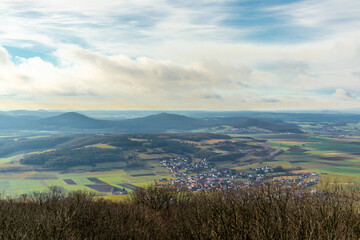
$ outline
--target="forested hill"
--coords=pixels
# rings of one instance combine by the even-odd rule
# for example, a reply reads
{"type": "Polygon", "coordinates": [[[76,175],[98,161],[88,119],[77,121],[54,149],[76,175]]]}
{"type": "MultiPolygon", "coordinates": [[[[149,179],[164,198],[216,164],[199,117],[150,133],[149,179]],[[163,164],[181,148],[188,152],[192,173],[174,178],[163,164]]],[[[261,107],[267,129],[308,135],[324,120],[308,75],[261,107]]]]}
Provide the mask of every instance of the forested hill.
{"type": "Polygon", "coordinates": [[[216,121],[211,120],[207,120],[196,118],[192,118],[181,115],[164,113],[159,113],[161,114],[147,116],[147,117],[131,119],[119,121],[117,127],[136,132],[163,132],[169,130],[189,130],[199,128],[215,126],[218,124],[216,121]]]}
{"type": "Polygon", "coordinates": [[[274,132],[283,132],[302,133],[298,126],[275,119],[257,119],[237,118],[233,117],[227,118],[194,118],[182,115],[175,114],[163,113],[137,118],[121,120],[104,120],[91,118],[75,112],[69,112],[58,115],[44,118],[39,118],[32,116],[18,116],[0,115],[0,130],[41,130],[60,131],[65,130],[70,131],[87,131],[90,133],[99,133],[103,132],[112,133],[150,133],[176,131],[187,131],[197,129],[206,129],[210,127],[215,127],[225,125],[229,125],[238,128],[244,128],[255,127],[265,129],[274,132]]]}
{"type": "MultiPolygon", "coordinates": [[[[186,142],[189,141],[205,141],[211,139],[229,139],[230,137],[226,135],[204,133],[188,134],[127,134],[107,135],[103,134],[95,135],[86,135],[78,136],[74,135],[66,137],[49,137],[16,141],[12,145],[0,147],[4,153],[10,153],[17,150],[16,146],[21,147],[28,146],[28,150],[32,150],[31,146],[37,149],[49,150],[38,153],[31,153],[24,156],[20,161],[22,164],[39,166],[45,169],[66,169],[70,167],[89,165],[94,166],[98,163],[109,162],[123,162],[126,167],[138,167],[142,166],[142,159],[138,156],[149,151],[152,154],[172,154],[185,155],[194,154],[201,150],[197,145],[186,142]],[[40,148],[41,144],[44,147],[40,148]]],[[[215,152],[210,155],[218,156],[215,152]]]]}
{"type": "Polygon", "coordinates": [[[38,119],[28,118],[29,117],[0,116],[0,129],[8,129],[25,130],[29,129],[38,130],[57,130],[66,128],[67,129],[112,129],[114,132],[129,133],[163,132],[171,130],[188,130],[206,127],[214,126],[218,123],[215,121],[188,117],[181,115],[164,113],[138,118],[113,121],[115,120],[103,120],[91,118],[81,114],[73,112],[68,112],[55,116],[38,119]]]}
{"type": "Polygon", "coordinates": [[[238,128],[245,128],[254,127],[263,129],[268,130],[274,132],[283,133],[287,132],[292,133],[302,133],[302,132],[298,126],[294,124],[285,123],[285,122],[279,120],[263,119],[249,119],[239,122],[233,123],[232,126],[238,128]]]}
{"type": "Polygon", "coordinates": [[[45,118],[38,121],[40,125],[40,126],[47,127],[59,127],[80,128],[88,129],[95,128],[105,128],[113,126],[111,121],[93,119],[81,114],[74,112],[69,112],[57,116],[45,118]]]}

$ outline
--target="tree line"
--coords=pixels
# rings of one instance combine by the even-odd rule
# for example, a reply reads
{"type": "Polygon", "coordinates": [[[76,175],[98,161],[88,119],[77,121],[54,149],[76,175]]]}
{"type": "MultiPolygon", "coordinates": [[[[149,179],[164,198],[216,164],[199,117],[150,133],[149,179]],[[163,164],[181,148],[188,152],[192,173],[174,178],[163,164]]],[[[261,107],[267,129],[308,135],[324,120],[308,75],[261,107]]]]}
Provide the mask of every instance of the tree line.
{"type": "Polygon", "coordinates": [[[195,194],[185,189],[180,189],[174,186],[152,186],[148,188],[134,190],[128,200],[115,202],[98,198],[83,192],[75,192],[65,193],[52,188],[52,192],[39,193],[28,195],[24,195],[18,198],[0,198],[0,239],[88,239],[108,240],[117,239],[250,239],[277,239],[281,240],[296,239],[358,239],[360,235],[360,214],[358,193],[348,189],[326,189],[316,192],[291,186],[285,187],[273,184],[266,184],[258,186],[241,186],[231,189],[218,189],[211,191],[203,191],[195,194]]]}
{"type": "Polygon", "coordinates": [[[127,161],[120,149],[108,149],[92,147],[87,147],[89,148],[85,148],[66,150],[61,150],[49,151],[38,154],[34,154],[28,155],[21,159],[19,163],[23,164],[36,165],[40,165],[45,168],[58,169],[65,169],[69,167],[77,166],[82,165],[94,165],[97,163],[108,162],[127,161]]]}

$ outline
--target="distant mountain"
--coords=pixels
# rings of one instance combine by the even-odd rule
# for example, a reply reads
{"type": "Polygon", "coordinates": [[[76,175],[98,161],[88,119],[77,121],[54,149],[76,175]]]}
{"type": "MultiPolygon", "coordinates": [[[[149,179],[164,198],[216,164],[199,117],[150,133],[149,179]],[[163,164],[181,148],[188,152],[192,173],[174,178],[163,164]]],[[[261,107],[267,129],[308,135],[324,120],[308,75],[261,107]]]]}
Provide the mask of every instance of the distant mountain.
{"type": "Polygon", "coordinates": [[[52,117],[44,118],[38,121],[41,126],[49,128],[53,127],[62,128],[66,127],[67,128],[91,129],[99,128],[98,129],[111,127],[112,125],[110,121],[93,119],[81,114],[74,112],[68,112],[66,113],[52,117]]]}
{"type": "Polygon", "coordinates": [[[254,127],[263,129],[268,130],[273,132],[282,133],[288,132],[291,133],[302,133],[302,132],[297,125],[293,124],[286,123],[280,120],[268,119],[248,119],[240,122],[234,123],[231,125],[236,128],[247,128],[254,127]]]}
{"type": "Polygon", "coordinates": [[[7,130],[15,129],[19,129],[24,130],[22,129],[36,128],[37,126],[37,122],[32,119],[19,117],[15,117],[6,115],[0,115],[0,129],[7,130]]]}
{"type": "Polygon", "coordinates": [[[87,129],[102,129],[106,132],[122,133],[161,132],[165,132],[171,130],[187,130],[218,125],[217,121],[196,118],[192,118],[181,115],[164,113],[131,119],[119,120],[102,120],[91,118],[75,112],[68,112],[58,115],[39,119],[31,116],[22,117],[5,115],[0,115],[0,129],[35,130],[72,129],[86,130],[87,129]]]}
{"type": "Polygon", "coordinates": [[[181,115],[165,113],[159,113],[161,114],[152,115],[145,117],[118,121],[118,127],[134,132],[161,132],[171,130],[187,130],[205,127],[215,126],[216,122],[211,120],[207,120],[195,118],[192,118],[181,115]]]}
{"type": "Polygon", "coordinates": [[[170,130],[187,130],[216,125],[215,121],[187,117],[182,115],[162,113],[145,117],[115,121],[107,120],[97,120],[75,112],[69,112],[57,116],[45,118],[38,121],[39,124],[44,128],[66,128],[89,129],[101,129],[110,128],[114,130],[114,132],[134,133],[145,132],[164,132],[170,130]]]}
{"type": "Polygon", "coordinates": [[[29,119],[39,119],[49,117],[56,116],[65,112],[54,111],[40,110],[12,110],[14,111],[9,111],[1,112],[2,115],[5,115],[15,117],[19,117],[29,119]]]}
{"type": "MultiPolygon", "coordinates": [[[[0,114],[0,130],[61,130],[84,130],[102,130],[98,132],[119,133],[148,133],[155,132],[182,131],[224,125],[230,125],[237,128],[244,128],[255,127],[265,129],[274,132],[285,132],[300,133],[302,132],[297,125],[284,122],[279,119],[270,119],[270,115],[262,118],[258,117],[248,117],[244,116],[203,118],[195,118],[177,114],[169,113],[161,113],[144,117],[120,120],[103,120],[91,118],[75,112],[62,113],[56,116],[44,117],[40,119],[38,116],[34,117],[34,115],[18,116],[24,112],[19,111],[17,116],[6,114],[0,114]]],[[[320,118],[320,115],[312,115],[311,118],[320,118]]],[[[286,119],[292,114],[285,116],[281,116],[286,119]]],[[[334,120],[339,117],[333,113],[331,116],[337,116],[334,120]]],[[[356,119],[356,114],[352,119],[356,119]]]]}

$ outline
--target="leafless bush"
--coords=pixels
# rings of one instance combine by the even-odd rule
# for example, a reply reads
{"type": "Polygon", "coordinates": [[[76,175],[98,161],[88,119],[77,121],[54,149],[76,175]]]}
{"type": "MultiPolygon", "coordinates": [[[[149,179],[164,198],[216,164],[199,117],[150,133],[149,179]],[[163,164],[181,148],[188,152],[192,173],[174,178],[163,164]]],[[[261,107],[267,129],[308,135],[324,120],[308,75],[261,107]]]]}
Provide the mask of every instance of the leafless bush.
{"type": "Polygon", "coordinates": [[[184,189],[174,186],[152,186],[134,191],[130,200],[121,202],[114,202],[97,198],[87,192],[74,192],[66,194],[61,189],[55,188],[48,192],[24,195],[16,199],[1,197],[0,202],[0,239],[359,239],[360,234],[359,189],[332,185],[320,191],[316,192],[291,186],[286,187],[274,184],[263,184],[256,186],[239,186],[234,189],[205,191],[194,194],[184,189]]]}

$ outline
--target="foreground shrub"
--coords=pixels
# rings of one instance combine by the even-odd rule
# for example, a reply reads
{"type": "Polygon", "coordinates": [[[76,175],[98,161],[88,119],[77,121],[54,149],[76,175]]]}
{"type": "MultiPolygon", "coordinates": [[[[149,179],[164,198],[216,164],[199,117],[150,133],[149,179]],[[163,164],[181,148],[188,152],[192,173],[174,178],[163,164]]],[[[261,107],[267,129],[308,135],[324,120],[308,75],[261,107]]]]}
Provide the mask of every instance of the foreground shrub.
{"type": "Polygon", "coordinates": [[[359,200],[356,195],[358,190],[349,191],[338,188],[314,193],[307,190],[273,184],[265,184],[258,186],[240,186],[235,189],[224,190],[220,189],[204,192],[193,193],[173,186],[152,186],[146,189],[139,189],[134,191],[130,200],[121,202],[114,202],[97,198],[88,193],[76,192],[66,194],[60,189],[54,188],[48,193],[39,193],[21,197],[16,199],[3,197],[0,201],[0,239],[358,239],[360,235],[360,225],[359,200]]]}

